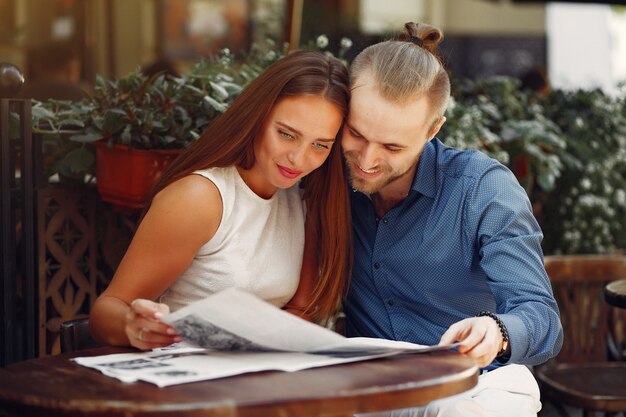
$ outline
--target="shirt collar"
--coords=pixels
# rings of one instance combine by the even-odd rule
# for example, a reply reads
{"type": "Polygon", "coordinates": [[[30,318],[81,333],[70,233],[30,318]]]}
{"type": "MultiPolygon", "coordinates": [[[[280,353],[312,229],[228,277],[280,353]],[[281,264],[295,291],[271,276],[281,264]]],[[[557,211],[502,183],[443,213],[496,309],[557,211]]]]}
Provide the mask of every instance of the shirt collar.
{"type": "Polygon", "coordinates": [[[418,192],[427,197],[432,198],[436,197],[437,154],[437,145],[438,139],[435,138],[428,142],[427,142],[419,158],[416,173],[412,184],[411,189],[418,192]]]}

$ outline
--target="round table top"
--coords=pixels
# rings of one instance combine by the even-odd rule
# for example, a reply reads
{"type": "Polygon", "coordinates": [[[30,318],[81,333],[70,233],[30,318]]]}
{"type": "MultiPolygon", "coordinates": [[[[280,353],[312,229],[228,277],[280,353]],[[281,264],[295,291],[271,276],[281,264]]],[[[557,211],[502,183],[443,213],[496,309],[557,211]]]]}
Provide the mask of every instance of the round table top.
{"type": "Polygon", "coordinates": [[[606,302],[614,306],[622,308],[626,308],[626,279],[622,279],[624,280],[619,280],[608,283],[605,288],[604,294],[606,302]]]}
{"type": "Polygon", "coordinates": [[[556,400],[566,401],[570,404],[575,404],[579,407],[593,409],[602,403],[602,410],[609,411],[620,411],[626,408],[626,386],[623,382],[626,371],[626,363],[619,362],[588,363],[562,363],[541,371],[537,375],[541,383],[546,395],[552,394],[556,400]]]}
{"type": "Polygon", "coordinates": [[[68,360],[71,356],[90,356],[133,351],[129,349],[107,347],[20,362],[0,370],[0,408],[10,415],[29,416],[41,415],[52,416],[204,416],[233,416],[237,417],[342,415],[422,405],[436,399],[456,394],[472,388],[477,382],[478,368],[471,359],[452,351],[443,351],[421,354],[408,354],[379,359],[291,372],[268,371],[160,388],[144,382],[124,383],[68,360]]]}

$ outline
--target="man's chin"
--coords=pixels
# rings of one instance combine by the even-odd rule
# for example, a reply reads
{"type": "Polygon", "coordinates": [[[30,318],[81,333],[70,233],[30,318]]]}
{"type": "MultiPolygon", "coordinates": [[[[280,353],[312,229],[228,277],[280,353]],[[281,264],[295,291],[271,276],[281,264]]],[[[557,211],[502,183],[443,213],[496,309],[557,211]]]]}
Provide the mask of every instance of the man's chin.
{"type": "Polygon", "coordinates": [[[358,177],[352,175],[350,179],[351,187],[355,190],[364,193],[369,194],[373,194],[379,191],[381,187],[380,185],[380,181],[368,181],[358,177]]]}

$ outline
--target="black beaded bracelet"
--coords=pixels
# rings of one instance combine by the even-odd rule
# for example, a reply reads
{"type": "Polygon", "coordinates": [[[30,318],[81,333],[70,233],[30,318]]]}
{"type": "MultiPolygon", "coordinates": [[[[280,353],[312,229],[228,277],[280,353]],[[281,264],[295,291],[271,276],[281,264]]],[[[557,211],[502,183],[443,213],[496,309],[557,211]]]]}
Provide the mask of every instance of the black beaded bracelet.
{"type": "MultiPolygon", "coordinates": [[[[509,340],[509,336],[506,327],[500,318],[495,314],[489,311],[483,311],[478,314],[478,317],[482,317],[484,316],[489,317],[496,321],[501,333],[503,341],[504,346],[508,345],[509,340]]],[[[499,356],[503,355],[507,349],[503,349],[498,355],[499,356]]]]}

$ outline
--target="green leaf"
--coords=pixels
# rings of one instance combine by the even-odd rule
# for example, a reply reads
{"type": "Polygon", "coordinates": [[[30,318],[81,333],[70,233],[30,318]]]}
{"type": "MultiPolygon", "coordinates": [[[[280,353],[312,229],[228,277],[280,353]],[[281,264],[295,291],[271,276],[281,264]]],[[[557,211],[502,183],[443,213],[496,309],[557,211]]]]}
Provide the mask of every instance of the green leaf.
{"type": "Polygon", "coordinates": [[[66,119],[59,122],[59,127],[77,127],[84,128],[85,126],[84,122],[82,120],[73,118],[75,119],[66,119]]]}
{"type": "Polygon", "coordinates": [[[43,119],[47,118],[49,119],[53,119],[55,118],[55,114],[50,110],[41,106],[33,106],[32,109],[32,115],[34,119],[43,119]]]}
{"type": "Polygon", "coordinates": [[[109,109],[105,111],[102,125],[105,132],[113,133],[118,131],[123,128],[125,124],[125,120],[126,113],[119,109],[109,109]]]}
{"type": "Polygon", "coordinates": [[[83,147],[80,147],[71,151],[65,156],[64,161],[68,167],[71,172],[76,173],[87,172],[91,166],[93,166],[95,162],[94,154],[83,147]]]}
{"type": "Polygon", "coordinates": [[[212,108],[221,113],[225,111],[227,107],[225,104],[217,102],[216,100],[209,96],[204,96],[203,100],[212,107],[212,108]]]}
{"type": "Polygon", "coordinates": [[[184,88],[195,92],[202,95],[205,95],[205,92],[198,88],[192,85],[185,85],[184,88]]]}
{"type": "Polygon", "coordinates": [[[70,136],[70,140],[75,142],[84,143],[90,143],[102,139],[102,134],[93,132],[92,133],[88,133],[75,135],[70,136]]]}
{"type": "Polygon", "coordinates": [[[243,87],[237,84],[230,82],[220,82],[220,85],[225,88],[228,92],[229,94],[234,95],[239,94],[243,89],[243,87]]]}
{"type": "Polygon", "coordinates": [[[555,187],[556,177],[553,172],[549,171],[541,171],[537,177],[537,181],[539,185],[543,190],[548,191],[552,191],[555,187]]]}
{"type": "Polygon", "coordinates": [[[101,131],[103,130],[104,120],[102,117],[96,116],[91,119],[91,120],[95,128],[101,131]]]}
{"type": "Polygon", "coordinates": [[[122,144],[126,145],[130,145],[132,139],[131,126],[132,125],[126,125],[121,134],[120,137],[122,144]]]}
{"type": "Polygon", "coordinates": [[[209,82],[210,86],[211,86],[214,97],[218,100],[222,102],[228,98],[229,94],[227,90],[222,86],[218,84],[213,82],[209,82]]]}
{"type": "Polygon", "coordinates": [[[231,83],[235,80],[234,79],[233,77],[223,73],[219,73],[216,75],[216,79],[220,81],[220,84],[224,85],[225,84],[233,84],[231,83]]]}
{"type": "Polygon", "coordinates": [[[121,116],[126,116],[126,112],[124,110],[120,109],[115,109],[109,109],[105,112],[105,116],[107,114],[113,114],[121,116]]]}

